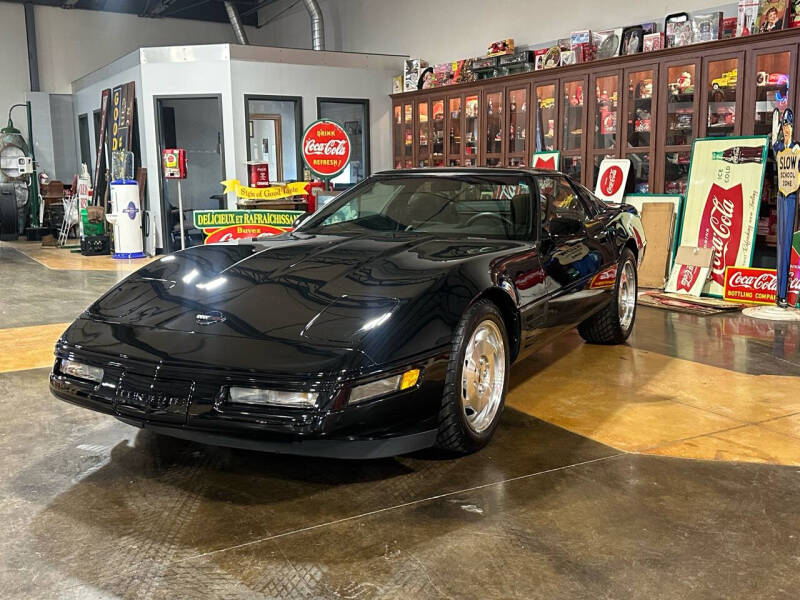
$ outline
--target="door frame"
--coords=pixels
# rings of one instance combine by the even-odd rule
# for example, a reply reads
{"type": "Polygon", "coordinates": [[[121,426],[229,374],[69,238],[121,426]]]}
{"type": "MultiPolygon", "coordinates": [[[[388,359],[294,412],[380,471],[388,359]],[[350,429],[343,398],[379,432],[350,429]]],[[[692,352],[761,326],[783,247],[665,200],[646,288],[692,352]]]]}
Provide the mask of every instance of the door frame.
{"type": "MultiPolygon", "coordinates": [[[[282,138],[282,118],[280,114],[260,113],[252,113],[248,122],[248,141],[250,140],[249,129],[251,122],[257,120],[267,120],[275,122],[276,154],[276,167],[281,176],[279,181],[283,180],[282,138]]],[[[250,147],[248,142],[248,152],[250,147]]]]}
{"type": "MultiPolygon", "coordinates": [[[[364,178],[371,176],[371,146],[370,142],[371,134],[370,111],[370,104],[369,99],[365,98],[316,97],[317,113],[316,111],[317,119],[321,119],[321,104],[324,102],[332,102],[348,104],[361,104],[364,108],[364,112],[366,132],[361,133],[364,141],[364,178]]],[[[402,101],[401,104],[401,126],[403,115],[402,101]]],[[[394,116],[394,112],[392,112],[392,119],[394,116]]]]}
{"type": "Polygon", "coordinates": [[[169,239],[169,226],[168,215],[164,205],[166,180],[163,175],[163,169],[161,165],[161,157],[160,153],[163,142],[164,131],[159,104],[161,100],[200,99],[213,99],[217,100],[220,118],[220,135],[221,181],[226,179],[226,160],[224,118],[222,99],[222,94],[166,94],[153,96],[153,102],[156,131],[156,159],[159,165],[158,171],[159,191],[159,203],[161,216],[163,252],[168,253],[173,252],[169,239]]]}
{"type": "MultiPolygon", "coordinates": [[[[251,114],[249,108],[249,104],[250,100],[259,101],[294,102],[295,138],[299,147],[299,145],[303,135],[302,96],[296,96],[264,95],[258,94],[244,94],[244,116],[245,138],[249,140],[249,123],[251,119],[251,114]]],[[[296,166],[297,180],[302,181],[303,166],[302,153],[298,147],[296,150],[296,166]]],[[[246,143],[246,161],[252,160],[249,143],[246,143]]],[[[262,113],[252,113],[255,114],[264,114],[262,113]]]]}

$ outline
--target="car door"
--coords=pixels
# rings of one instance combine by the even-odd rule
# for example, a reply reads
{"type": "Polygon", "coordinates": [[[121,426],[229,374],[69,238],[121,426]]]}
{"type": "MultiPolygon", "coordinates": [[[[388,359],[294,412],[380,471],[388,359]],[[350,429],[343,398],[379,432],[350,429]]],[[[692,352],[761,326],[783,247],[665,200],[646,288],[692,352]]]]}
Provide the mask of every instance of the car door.
{"type": "Polygon", "coordinates": [[[508,291],[514,291],[520,311],[521,347],[523,351],[531,347],[543,336],[546,326],[547,287],[545,281],[546,277],[539,254],[538,242],[540,217],[538,203],[536,199],[536,187],[532,179],[527,178],[517,186],[509,186],[508,195],[511,211],[518,212],[524,211],[528,213],[526,221],[529,225],[529,236],[518,252],[504,259],[501,271],[501,285],[508,291]]]}
{"type": "Polygon", "coordinates": [[[555,330],[574,327],[603,305],[608,299],[608,286],[597,286],[602,273],[609,268],[610,244],[604,222],[585,201],[564,175],[537,175],[537,184],[540,196],[542,223],[541,241],[539,247],[548,290],[546,317],[547,326],[555,330]]]}

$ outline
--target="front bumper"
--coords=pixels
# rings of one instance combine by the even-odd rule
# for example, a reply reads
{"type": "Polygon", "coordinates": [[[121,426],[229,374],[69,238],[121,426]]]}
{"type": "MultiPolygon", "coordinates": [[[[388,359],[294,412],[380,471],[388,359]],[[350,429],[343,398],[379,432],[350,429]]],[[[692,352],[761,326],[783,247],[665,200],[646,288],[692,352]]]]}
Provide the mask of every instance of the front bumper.
{"type": "MultiPolygon", "coordinates": [[[[407,453],[434,445],[447,361],[443,354],[420,358],[411,363],[423,369],[422,381],[414,388],[351,406],[346,404],[348,386],[365,379],[321,378],[315,381],[255,380],[251,373],[241,375],[172,368],[168,365],[126,360],[67,348],[61,345],[50,378],[51,392],[58,398],[79,406],[114,416],[126,423],[167,435],[208,444],[279,453],[346,458],[378,458],[407,453]],[[319,391],[319,403],[314,409],[238,406],[226,403],[225,386],[243,383],[271,388],[300,388],[319,391]],[[59,369],[61,358],[69,358],[104,368],[103,383],[93,383],[62,374],[59,369]]],[[[378,378],[393,372],[389,368],[369,374],[365,378],[378,378]]]]}

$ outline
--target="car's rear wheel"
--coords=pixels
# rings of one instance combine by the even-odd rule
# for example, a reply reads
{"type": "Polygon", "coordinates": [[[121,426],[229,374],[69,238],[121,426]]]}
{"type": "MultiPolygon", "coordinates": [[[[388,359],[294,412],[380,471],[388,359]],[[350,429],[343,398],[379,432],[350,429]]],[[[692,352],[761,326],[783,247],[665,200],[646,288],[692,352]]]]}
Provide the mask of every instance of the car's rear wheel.
{"type": "Polygon", "coordinates": [[[464,454],[476,451],[488,443],[498,425],[503,408],[508,387],[508,374],[510,365],[508,337],[503,319],[497,307],[488,300],[481,300],[469,308],[463,316],[454,336],[439,419],[439,428],[437,444],[440,448],[464,454]]]}
{"type": "Polygon", "coordinates": [[[638,289],[638,279],[635,256],[630,249],[625,248],[622,253],[617,271],[613,300],[603,309],[578,325],[578,332],[585,341],[597,344],[620,344],[626,341],[632,331],[635,319],[638,289]]]}

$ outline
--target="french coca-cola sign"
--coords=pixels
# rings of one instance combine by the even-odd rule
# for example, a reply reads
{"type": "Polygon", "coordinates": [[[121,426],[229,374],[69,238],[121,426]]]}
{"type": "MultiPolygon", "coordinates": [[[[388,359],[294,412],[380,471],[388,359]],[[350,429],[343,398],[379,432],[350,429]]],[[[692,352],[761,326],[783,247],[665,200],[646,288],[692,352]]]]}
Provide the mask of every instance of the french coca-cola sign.
{"type": "Polygon", "coordinates": [[[351,143],[349,137],[343,127],[334,121],[326,120],[321,120],[313,123],[306,129],[301,141],[301,149],[304,161],[310,170],[316,175],[323,178],[330,178],[342,172],[350,161],[351,151],[351,143]]]}
{"type": "MultiPolygon", "coordinates": [[[[777,285],[776,269],[766,269],[735,266],[729,266],[725,272],[723,298],[730,301],[763,304],[775,304],[777,285]]],[[[796,305],[800,292],[800,265],[791,265],[789,283],[789,291],[787,300],[790,305],[796,305]]]]}

